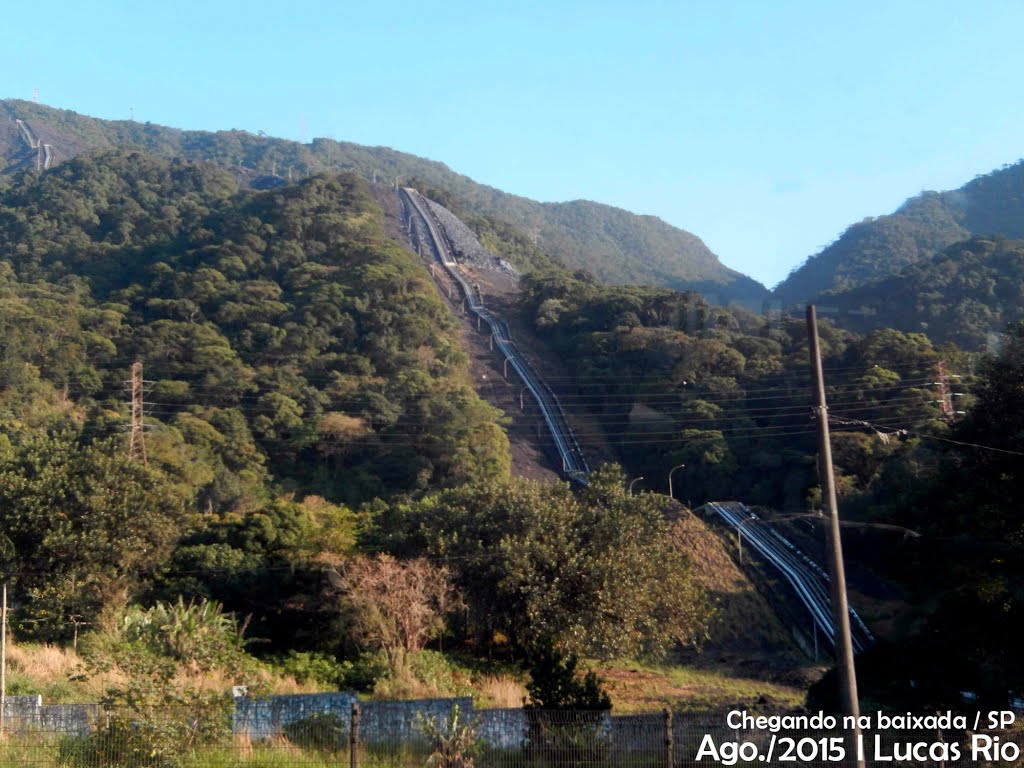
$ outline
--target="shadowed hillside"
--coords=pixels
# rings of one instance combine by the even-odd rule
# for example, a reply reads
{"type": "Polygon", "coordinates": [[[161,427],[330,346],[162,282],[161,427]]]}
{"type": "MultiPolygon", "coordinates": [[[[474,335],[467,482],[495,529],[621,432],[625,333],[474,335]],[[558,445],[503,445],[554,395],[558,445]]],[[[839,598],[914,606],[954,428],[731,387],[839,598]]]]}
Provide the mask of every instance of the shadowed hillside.
{"type": "Polygon", "coordinates": [[[952,342],[965,349],[984,350],[1007,325],[1024,319],[1024,241],[976,237],[951,246],[928,262],[911,264],[892,277],[828,297],[828,302],[838,310],[840,320],[845,327],[861,332],[890,327],[906,332],[923,332],[937,343],[952,342]]]}

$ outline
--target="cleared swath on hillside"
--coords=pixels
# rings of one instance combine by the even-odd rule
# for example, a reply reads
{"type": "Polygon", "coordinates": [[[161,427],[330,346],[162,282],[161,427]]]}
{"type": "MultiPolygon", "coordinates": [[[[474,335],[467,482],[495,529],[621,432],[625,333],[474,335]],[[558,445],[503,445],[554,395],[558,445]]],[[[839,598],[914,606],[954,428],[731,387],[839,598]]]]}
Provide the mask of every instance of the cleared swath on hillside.
{"type": "Polygon", "coordinates": [[[133,145],[163,157],[179,157],[216,162],[231,170],[241,182],[254,186],[271,186],[324,171],[350,171],[367,179],[390,183],[396,179],[419,188],[438,187],[457,197],[468,211],[496,218],[524,232],[536,245],[572,269],[588,269],[604,282],[648,284],[706,292],[724,303],[735,301],[756,307],[768,292],[754,280],[724,266],[699,238],[651,216],[641,216],[594,202],[540,203],[479,184],[439,163],[383,147],[371,147],[319,138],[307,145],[233,130],[216,132],[188,131],[129,121],[106,121],[19,100],[4,100],[0,106],[10,119],[0,121],[0,150],[8,166],[0,174],[35,166],[12,132],[15,117],[27,121],[42,139],[52,145],[59,161],[89,149],[133,145]]]}

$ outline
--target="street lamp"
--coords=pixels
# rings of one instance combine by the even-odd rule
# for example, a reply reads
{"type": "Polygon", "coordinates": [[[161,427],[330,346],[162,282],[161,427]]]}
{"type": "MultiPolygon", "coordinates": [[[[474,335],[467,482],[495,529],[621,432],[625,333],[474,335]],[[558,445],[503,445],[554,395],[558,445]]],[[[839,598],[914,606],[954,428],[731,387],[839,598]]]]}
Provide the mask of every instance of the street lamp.
{"type": "Polygon", "coordinates": [[[633,486],[636,482],[644,479],[644,476],[639,476],[631,481],[629,485],[628,492],[631,497],[633,494],[633,486]]]}
{"type": "Polygon", "coordinates": [[[668,482],[669,496],[674,499],[672,480],[672,474],[678,469],[684,468],[686,464],[679,464],[671,469],[668,474],[668,482]]]}

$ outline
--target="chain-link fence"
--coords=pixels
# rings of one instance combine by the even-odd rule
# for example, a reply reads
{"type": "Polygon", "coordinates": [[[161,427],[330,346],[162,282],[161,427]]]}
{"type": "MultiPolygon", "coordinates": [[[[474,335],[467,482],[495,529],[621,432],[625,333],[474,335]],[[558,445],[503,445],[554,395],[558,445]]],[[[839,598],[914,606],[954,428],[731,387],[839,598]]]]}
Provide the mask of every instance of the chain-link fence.
{"type": "MultiPolygon", "coordinates": [[[[91,706],[50,709],[43,715],[7,715],[0,738],[0,768],[31,766],[82,768],[286,768],[293,766],[345,768],[681,768],[708,765],[774,765],[819,766],[855,765],[857,739],[840,728],[737,728],[726,714],[653,713],[624,715],[600,712],[511,709],[474,710],[469,700],[430,700],[423,702],[367,702],[315,709],[307,702],[291,701],[275,708],[263,700],[216,711],[161,710],[119,713],[91,706]]],[[[860,734],[865,765],[1012,765],[1020,762],[1021,733],[891,729],[860,734]]]]}

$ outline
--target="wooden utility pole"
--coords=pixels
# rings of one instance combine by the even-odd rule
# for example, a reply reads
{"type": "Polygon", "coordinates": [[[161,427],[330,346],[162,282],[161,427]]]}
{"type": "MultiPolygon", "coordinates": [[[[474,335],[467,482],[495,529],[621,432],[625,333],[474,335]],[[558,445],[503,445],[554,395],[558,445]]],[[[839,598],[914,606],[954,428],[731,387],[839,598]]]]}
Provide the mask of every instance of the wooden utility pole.
{"type": "Polygon", "coordinates": [[[144,466],[148,466],[144,435],[144,390],[143,365],[141,361],[137,361],[132,365],[130,386],[131,396],[131,414],[129,456],[132,460],[140,461],[144,466]]]}
{"type": "MultiPolygon", "coordinates": [[[[829,519],[829,539],[826,553],[830,573],[831,603],[835,636],[835,658],[840,687],[840,695],[843,713],[853,717],[855,722],[859,715],[859,706],[851,632],[850,614],[848,605],[834,474],[830,443],[829,425],[815,307],[808,304],[806,316],[808,330],[810,362],[814,378],[815,410],[819,440],[819,465],[823,499],[829,519]]],[[[863,760],[858,760],[857,765],[863,765],[863,760]]]]}

